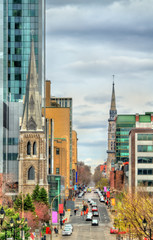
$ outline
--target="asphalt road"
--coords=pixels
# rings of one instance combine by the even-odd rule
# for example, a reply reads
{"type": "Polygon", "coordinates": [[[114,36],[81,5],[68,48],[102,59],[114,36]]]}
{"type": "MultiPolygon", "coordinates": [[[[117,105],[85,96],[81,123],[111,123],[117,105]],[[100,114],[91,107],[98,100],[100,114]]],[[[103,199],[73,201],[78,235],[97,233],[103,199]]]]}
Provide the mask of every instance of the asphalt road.
{"type": "Polygon", "coordinates": [[[101,203],[100,204],[98,195],[92,192],[93,193],[87,193],[81,198],[77,198],[76,201],[75,205],[78,206],[79,206],[79,211],[77,211],[76,217],[73,212],[72,215],[70,218],[70,223],[72,223],[74,227],[74,230],[71,236],[62,236],[62,240],[65,239],[65,240],[69,239],[69,240],[73,239],[73,240],[77,239],[86,240],[115,240],[116,238],[116,236],[110,234],[110,229],[112,225],[110,221],[110,220],[106,205],[103,203],[101,203]],[[97,202],[98,209],[99,213],[99,226],[91,226],[91,222],[89,221],[85,221],[85,217],[81,215],[82,202],[84,201],[88,202],[87,201],[88,198],[92,199],[97,202]]]}

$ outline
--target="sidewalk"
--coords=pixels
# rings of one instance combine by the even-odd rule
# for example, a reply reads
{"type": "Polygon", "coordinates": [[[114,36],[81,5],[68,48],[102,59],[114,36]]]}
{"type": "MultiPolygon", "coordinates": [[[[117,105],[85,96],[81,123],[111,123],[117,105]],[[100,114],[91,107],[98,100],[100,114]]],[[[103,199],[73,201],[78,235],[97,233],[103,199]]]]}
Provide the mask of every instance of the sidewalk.
{"type": "MultiPolygon", "coordinates": [[[[52,240],[60,240],[62,235],[62,230],[64,230],[59,228],[58,231],[59,231],[58,235],[54,233],[54,230],[52,236],[52,240]]],[[[65,211],[65,215],[64,218],[66,219],[67,217],[67,221],[64,223],[68,223],[70,218],[70,215],[71,211],[65,211]]]]}

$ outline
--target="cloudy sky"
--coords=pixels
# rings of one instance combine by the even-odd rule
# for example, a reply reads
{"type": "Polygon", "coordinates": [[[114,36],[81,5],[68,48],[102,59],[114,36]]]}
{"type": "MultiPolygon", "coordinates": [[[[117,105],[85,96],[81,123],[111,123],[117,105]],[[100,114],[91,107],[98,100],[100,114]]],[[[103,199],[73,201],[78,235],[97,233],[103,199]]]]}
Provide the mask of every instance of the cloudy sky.
{"type": "Polygon", "coordinates": [[[99,164],[107,160],[107,130],[112,88],[113,74],[115,75],[115,82],[116,102],[118,114],[137,113],[145,113],[145,111],[153,111],[153,0],[47,0],[47,75],[47,79],[51,80],[52,84],[51,95],[58,97],[73,97],[73,129],[77,131],[78,137],[78,160],[83,161],[87,164],[91,165],[93,169],[99,164]]]}

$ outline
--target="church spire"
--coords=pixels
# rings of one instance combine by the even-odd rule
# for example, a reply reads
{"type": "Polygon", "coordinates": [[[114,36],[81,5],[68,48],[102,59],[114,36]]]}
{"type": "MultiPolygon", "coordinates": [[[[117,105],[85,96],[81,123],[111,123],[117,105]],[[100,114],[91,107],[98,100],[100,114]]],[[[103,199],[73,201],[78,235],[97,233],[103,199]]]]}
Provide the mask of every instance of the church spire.
{"type": "Polygon", "coordinates": [[[111,104],[110,113],[110,117],[111,119],[114,118],[117,113],[116,106],[115,93],[115,89],[114,84],[115,86],[114,81],[114,74],[113,76],[113,84],[112,91],[111,104]]]}
{"type": "Polygon", "coordinates": [[[34,42],[32,39],[31,48],[31,53],[30,57],[29,70],[27,80],[26,91],[24,107],[22,122],[21,131],[38,131],[43,130],[42,127],[41,108],[41,97],[39,93],[38,86],[38,78],[36,64],[34,48],[34,42]]]}

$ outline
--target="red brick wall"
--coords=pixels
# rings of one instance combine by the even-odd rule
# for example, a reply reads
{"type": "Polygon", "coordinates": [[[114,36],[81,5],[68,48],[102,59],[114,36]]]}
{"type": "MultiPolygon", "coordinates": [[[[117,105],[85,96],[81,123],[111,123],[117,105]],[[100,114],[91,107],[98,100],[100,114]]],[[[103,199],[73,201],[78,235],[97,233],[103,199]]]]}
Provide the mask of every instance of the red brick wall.
{"type": "Polygon", "coordinates": [[[122,190],[123,186],[123,171],[119,170],[118,169],[115,173],[115,189],[120,190],[122,190]]]}
{"type": "Polygon", "coordinates": [[[115,187],[114,178],[114,171],[110,171],[110,188],[114,188],[115,187]]]}

